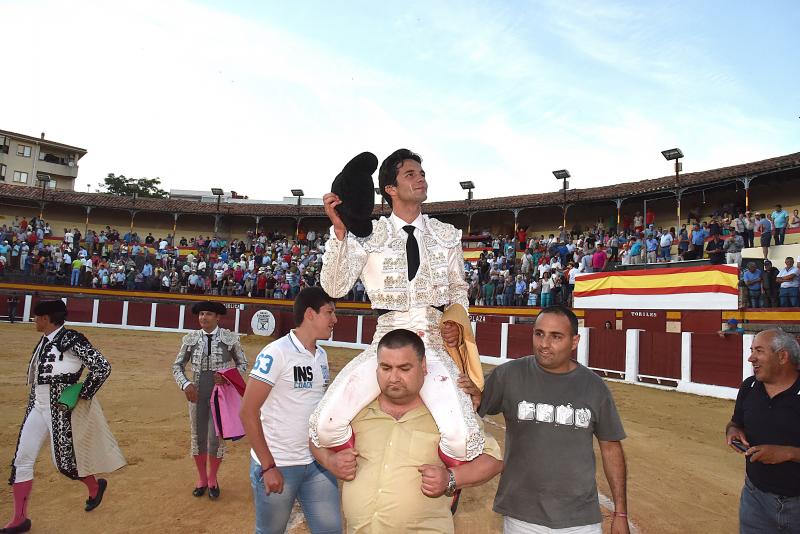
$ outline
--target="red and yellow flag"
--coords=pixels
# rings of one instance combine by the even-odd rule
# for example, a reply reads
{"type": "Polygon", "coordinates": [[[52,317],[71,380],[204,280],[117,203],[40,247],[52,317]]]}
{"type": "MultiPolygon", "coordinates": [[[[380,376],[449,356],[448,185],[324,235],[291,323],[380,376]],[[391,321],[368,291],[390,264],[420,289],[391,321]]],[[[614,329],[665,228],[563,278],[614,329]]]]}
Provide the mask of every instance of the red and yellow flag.
{"type": "Polygon", "coordinates": [[[685,309],[726,310],[738,308],[738,269],[736,265],[717,265],[712,266],[661,268],[585,274],[576,276],[574,292],[574,308],[613,309],[661,309],[676,310],[685,309]]]}

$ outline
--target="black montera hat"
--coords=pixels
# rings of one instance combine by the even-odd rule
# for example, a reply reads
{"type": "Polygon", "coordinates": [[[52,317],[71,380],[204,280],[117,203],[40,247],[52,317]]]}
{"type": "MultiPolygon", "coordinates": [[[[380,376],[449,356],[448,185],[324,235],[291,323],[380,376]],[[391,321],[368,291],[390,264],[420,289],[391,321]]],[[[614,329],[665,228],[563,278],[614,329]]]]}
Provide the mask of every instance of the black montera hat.
{"type": "Polygon", "coordinates": [[[370,152],[363,152],[350,160],[334,180],[331,189],[343,202],[335,208],[348,230],[358,237],[368,237],[372,232],[372,225],[370,217],[374,208],[374,186],[372,175],[378,167],[378,158],[370,152]]]}
{"type": "Polygon", "coordinates": [[[65,303],[61,300],[47,300],[45,301],[39,301],[34,308],[33,313],[36,316],[42,316],[60,312],[66,313],[67,309],[65,303]]]}
{"type": "Polygon", "coordinates": [[[192,313],[196,315],[203,311],[207,311],[221,315],[225,315],[227,311],[226,307],[222,304],[218,302],[208,301],[204,301],[195,303],[192,307],[192,313]]]}

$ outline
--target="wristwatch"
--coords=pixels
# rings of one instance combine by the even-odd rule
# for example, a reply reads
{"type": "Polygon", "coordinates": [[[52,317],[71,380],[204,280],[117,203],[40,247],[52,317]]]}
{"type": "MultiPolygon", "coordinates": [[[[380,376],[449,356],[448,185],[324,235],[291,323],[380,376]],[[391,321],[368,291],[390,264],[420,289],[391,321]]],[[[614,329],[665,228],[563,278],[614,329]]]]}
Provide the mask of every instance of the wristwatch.
{"type": "Polygon", "coordinates": [[[451,497],[455,494],[456,490],[456,480],[453,472],[451,469],[447,469],[449,477],[448,483],[444,493],[444,496],[451,497]]]}

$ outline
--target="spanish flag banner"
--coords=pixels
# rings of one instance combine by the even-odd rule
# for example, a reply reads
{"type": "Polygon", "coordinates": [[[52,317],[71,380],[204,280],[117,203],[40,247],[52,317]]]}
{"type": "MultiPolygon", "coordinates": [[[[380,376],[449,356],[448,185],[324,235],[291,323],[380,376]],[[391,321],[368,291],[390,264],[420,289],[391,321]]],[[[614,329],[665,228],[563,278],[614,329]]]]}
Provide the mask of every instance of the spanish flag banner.
{"type": "Polygon", "coordinates": [[[738,269],[736,265],[716,265],[710,266],[645,269],[624,271],[582,274],[576,277],[574,292],[574,308],[607,309],[728,310],[738,309],[738,269]]]}

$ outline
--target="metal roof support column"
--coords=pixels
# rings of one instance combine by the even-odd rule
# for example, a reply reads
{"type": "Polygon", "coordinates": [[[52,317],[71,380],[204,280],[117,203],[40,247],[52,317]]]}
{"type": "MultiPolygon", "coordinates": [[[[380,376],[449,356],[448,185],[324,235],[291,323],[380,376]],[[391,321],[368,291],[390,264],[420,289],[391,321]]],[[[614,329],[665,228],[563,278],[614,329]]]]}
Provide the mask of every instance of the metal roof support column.
{"type": "Polygon", "coordinates": [[[617,232],[619,232],[619,230],[621,222],[621,207],[623,200],[622,198],[618,198],[614,200],[617,210],[617,215],[616,219],[617,227],[617,232]]]}
{"type": "Polygon", "coordinates": [[[92,207],[90,206],[85,206],[86,213],[85,224],[85,228],[84,235],[88,234],[89,215],[91,211],[92,207]]]}

